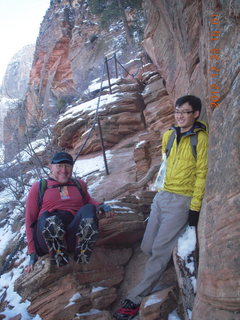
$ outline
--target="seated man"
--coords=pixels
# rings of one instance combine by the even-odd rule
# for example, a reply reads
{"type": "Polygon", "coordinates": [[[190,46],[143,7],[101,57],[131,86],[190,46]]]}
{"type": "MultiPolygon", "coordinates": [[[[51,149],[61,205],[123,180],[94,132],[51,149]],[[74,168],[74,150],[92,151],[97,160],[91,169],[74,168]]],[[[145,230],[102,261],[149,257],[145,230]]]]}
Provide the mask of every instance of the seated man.
{"type": "Polygon", "coordinates": [[[200,115],[201,109],[201,100],[197,97],[191,95],[187,95],[180,98],[176,101],[175,117],[177,125],[164,133],[162,144],[162,158],[166,160],[166,170],[163,170],[162,184],[159,191],[154,197],[148,222],[141,246],[142,251],[147,254],[149,258],[146,263],[144,276],[141,282],[129,292],[127,297],[122,302],[122,306],[114,313],[114,317],[119,320],[129,320],[134,318],[137,314],[143,297],[147,296],[154,292],[159,290],[159,281],[171,257],[173,250],[177,243],[179,237],[183,232],[188,222],[190,226],[197,226],[200,211],[205,188],[207,168],[208,135],[206,125],[202,122],[197,120],[200,115]]]}
{"type": "Polygon", "coordinates": [[[98,224],[97,213],[101,211],[109,218],[113,215],[109,205],[94,200],[88,193],[86,184],[83,180],[77,179],[72,179],[72,174],[74,161],[70,154],[63,152],[58,152],[53,157],[50,166],[50,173],[48,178],[34,183],[29,192],[26,202],[25,222],[28,246],[28,253],[30,256],[30,260],[29,264],[26,268],[26,272],[31,272],[38,257],[49,253],[58,267],[67,264],[69,261],[68,253],[74,252],[74,258],[77,263],[88,263],[92,252],[93,246],[97,238],[98,230],[98,224]]]}

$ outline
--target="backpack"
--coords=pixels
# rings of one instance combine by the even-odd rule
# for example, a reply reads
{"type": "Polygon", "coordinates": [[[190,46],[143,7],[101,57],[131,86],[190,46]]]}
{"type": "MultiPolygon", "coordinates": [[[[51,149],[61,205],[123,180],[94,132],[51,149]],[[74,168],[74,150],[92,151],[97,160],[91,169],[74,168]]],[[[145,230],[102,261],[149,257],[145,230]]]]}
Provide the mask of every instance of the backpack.
{"type": "Polygon", "coordinates": [[[51,186],[47,186],[47,181],[46,179],[42,179],[39,181],[38,198],[38,204],[39,210],[41,209],[43,200],[44,192],[45,194],[46,189],[56,188],[60,186],[76,186],[78,189],[83,199],[85,199],[85,194],[82,187],[80,182],[76,179],[72,179],[71,178],[72,184],[58,184],[51,186]]]}
{"type": "MultiPolygon", "coordinates": [[[[196,150],[197,144],[197,134],[194,134],[190,135],[190,144],[192,149],[192,153],[195,159],[196,159],[197,155],[197,148],[196,150]]],[[[174,130],[171,134],[167,143],[165,152],[167,157],[169,156],[171,149],[172,146],[175,138],[175,134],[174,130]]]]}

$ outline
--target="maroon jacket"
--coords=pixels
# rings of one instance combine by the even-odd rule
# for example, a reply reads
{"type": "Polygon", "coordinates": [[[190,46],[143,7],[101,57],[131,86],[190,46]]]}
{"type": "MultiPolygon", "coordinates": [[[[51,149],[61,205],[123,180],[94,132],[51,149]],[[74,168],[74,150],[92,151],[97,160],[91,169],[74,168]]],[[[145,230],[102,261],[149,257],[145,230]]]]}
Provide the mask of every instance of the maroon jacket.
{"type": "MultiPolygon", "coordinates": [[[[62,210],[70,212],[74,215],[83,205],[87,203],[92,204],[97,206],[100,205],[100,202],[95,201],[89,194],[87,190],[87,184],[82,180],[78,179],[81,184],[85,197],[83,198],[80,193],[76,186],[66,186],[53,188],[46,189],[43,198],[41,210],[39,212],[38,202],[39,182],[35,182],[32,186],[29,192],[26,202],[25,219],[27,240],[28,244],[28,254],[35,252],[35,248],[33,238],[33,228],[30,228],[32,224],[37,221],[38,217],[45,211],[51,212],[55,210],[62,210]]],[[[47,179],[47,183],[50,187],[50,185],[59,184],[56,180],[47,179]]],[[[73,183],[69,181],[69,185],[73,183]]]]}

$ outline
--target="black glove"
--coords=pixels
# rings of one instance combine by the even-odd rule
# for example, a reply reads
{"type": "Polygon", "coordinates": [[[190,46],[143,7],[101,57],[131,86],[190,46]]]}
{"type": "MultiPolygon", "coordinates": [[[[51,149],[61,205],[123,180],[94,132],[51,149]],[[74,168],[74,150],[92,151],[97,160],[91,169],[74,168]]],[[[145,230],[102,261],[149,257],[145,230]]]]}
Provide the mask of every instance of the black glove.
{"type": "Polygon", "coordinates": [[[112,210],[111,206],[107,204],[104,203],[100,204],[97,208],[97,212],[99,212],[99,211],[103,213],[111,212],[112,210]]]}
{"type": "Polygon", "coordinates": [[[197,211],[191,210],[190,208],[189,213],[188,220],[189,226],[194,226],[196,227],[198,223],[199,217],[199,212],[197,211]]]}
{"type": "Polygon", "coordinates": [[[34,265],[38,259],[37,254],[35,253],[31,253],[30,256],[29,265],[34,265]]]}

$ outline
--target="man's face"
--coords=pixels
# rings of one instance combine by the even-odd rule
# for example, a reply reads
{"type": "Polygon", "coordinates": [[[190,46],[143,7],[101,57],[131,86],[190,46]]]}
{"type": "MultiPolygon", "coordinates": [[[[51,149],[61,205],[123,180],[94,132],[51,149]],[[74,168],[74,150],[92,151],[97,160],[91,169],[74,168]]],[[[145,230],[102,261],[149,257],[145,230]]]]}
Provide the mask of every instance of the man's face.
{"type": "Polygon", "coordinates": [[[180,128],[181,132],[186,132],[191,129],[191,128],[198,117],[199,115],[199,111],[195,111],[195,113],[192,108],[188,103],[185,103],[179,107],[175,109],[175,118],[177,123],[180,128]]]}
{"type": "Polygon", "coordinates": [[[52,178],[60,183],[65,183],[71,178],[72,174],[73,166],[67,163],[61,163],[57,164],[51,164],[50,166],[51,172],[51,176],[52,178]]]}

